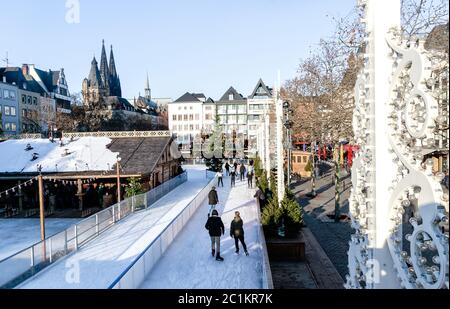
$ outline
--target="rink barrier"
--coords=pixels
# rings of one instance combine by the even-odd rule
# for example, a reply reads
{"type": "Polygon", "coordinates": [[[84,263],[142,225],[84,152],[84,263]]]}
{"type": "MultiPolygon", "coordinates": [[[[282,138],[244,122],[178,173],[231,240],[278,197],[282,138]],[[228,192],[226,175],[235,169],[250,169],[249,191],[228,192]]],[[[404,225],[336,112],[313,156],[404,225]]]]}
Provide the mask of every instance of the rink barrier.
{"type": "MultiPolygon", "coordinates": [[[[217,181],[217,177],[214,177],[191,201],[165,228],[150,244],[141,254],[136,257],[133,261],[112,283],[107,289],[136,289],[140,287],[153,268],[175,239],[196,212],[198,208],[202,205],[207,198],[210,191],[217,181]]],[[[214,174],[207,173],[210,177],[214,174]]]]}
{"type": "Polygon", "coordinates": [[[258,239],[260,240],[262,248],[263,264],[262,263],[263,281],[263,289],[274,289],[272,274],[270,266],[270,262],[267,247],[264,233],[263,226],[261,222],[261,213],[259,199],[256,199],[257,212],[259,221],[258,234],[258,239]]]}
{"type": "Polygon", "coordinates": [[[135,212],[150,209],[161,198],[180,185],[184,183],[188,180],[188,174],[185,172],[178,176],[145,193],[125,199],[122,201],[79,222],[56,234],[45,239],[0,261],[0,288],[13,288],[21,284],[57,261],[77,251],[84,245],[98,236],[123,219],[135,212]]]}

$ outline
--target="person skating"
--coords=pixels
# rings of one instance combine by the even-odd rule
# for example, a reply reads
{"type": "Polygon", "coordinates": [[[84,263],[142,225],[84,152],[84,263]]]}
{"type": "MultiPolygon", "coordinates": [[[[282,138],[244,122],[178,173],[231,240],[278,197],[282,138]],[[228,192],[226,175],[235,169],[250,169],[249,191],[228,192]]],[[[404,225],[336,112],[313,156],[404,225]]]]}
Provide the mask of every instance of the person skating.
{"type": "Polygon", "coordinates": [[[228,162],[226,162],[225,167],[227,177],[228,176],[230,175],[230,166],[228,162]]]}
{"type": "Polygon", "coordinates": [[[210,208],[208,215],[211,216],[212,212],[214,211],[216,206],[219,202],[218,193],[217,195],[216,187],[213,186],[211,190],[208,195],[208,197],[210,208]]]}
{"type": "Polygon", "coordinates": [[[236,211],[234,220],[231,222],[230,231],[230,236],[235,239],[236,254],[239,254],[240,249],[239,248],[239,241],[240,241],[243,247],[244,251],[247,256],[249,255],[245,241],[244,236],[243,221],[240,216],[240,212],[236,211]]]}
{"type": "Polygon", "coordinates": [[[248,183],[248,188],[251,188],[249,189],[253,188],[253,173],[249,171],[248,171],[247,175],[248,183]]]}
{"type": "Polygon", "coordinates": [[[209,232],[209,233],[211,240],[212,256],[214,257],[215,256],[217,261],[224,261],[224,260],[220,255],[220,239],[223,234],[224,236],[225,230],[224,225],[222,219],[220,218],[217,210],[213,210],[212,212],[212,216],[208,218],[208,220],[206,224],[205,223],[205,227],[209,232]]]}
{"type": "Polygon", "coordinates": [[[232,168],[230,173],[231,179],[231,187],[235,187],[236,181],[236,172],[234,168],[232,168]]]}
{"type": "Polygon", "coordinates": [[[223,188],[224,187],[223,180],[223,171],[221,170],[217,173],[218,181],[218,186],[219,188],[221,184],[223,188]]]}
{"type": "Polygon", "coordinates": [[[240,181],[244,181],[245,177],[245,173],[246,169],[244,164],[242,163],[240,166],[240,181]]]}

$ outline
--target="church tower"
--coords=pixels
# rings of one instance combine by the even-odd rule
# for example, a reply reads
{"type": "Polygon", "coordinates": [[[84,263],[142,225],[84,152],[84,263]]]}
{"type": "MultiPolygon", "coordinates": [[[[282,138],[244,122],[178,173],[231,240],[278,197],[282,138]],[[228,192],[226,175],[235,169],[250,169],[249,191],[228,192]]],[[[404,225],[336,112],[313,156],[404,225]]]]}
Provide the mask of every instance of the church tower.
{"type": "Polygon", "coordinates": [[[103,39],[102,43],[101,63],[100,64],[100,73],[103,85],[106,91],[107,95],[107,96],[111,95],[110,84],[109,78],[110,74],[110,71],[108,66],[108,62],[105,49],[104,40],[103,39]]]}
{"type": "Polygon", "coordinates": [[[106,95],[106,90],[103,84],[102,80],[101,73],[98,68],[98,64],[95,55],[91,63],[91,67],[90,72],[88,78],[84,79],[82,86],[82,93],[85,105],[90,105],[98,103],[101,98],[106,95]]]}
{"type": "Polygon", "coordinates": [[[147,75],[147,81],[145,91],[145,98],[150,101],[151,99],[151,90],[150,86],[148,72],[147,75]]]}
{"type": "Polygon", "coordinates": [[[117,73],[113,51],[113,48],[111,44],[110,58],[109,69],[109,77],[110,91],[110,95],[113,96],[121,97],[122,95],[121,87],[120,78],[117,73]]]}

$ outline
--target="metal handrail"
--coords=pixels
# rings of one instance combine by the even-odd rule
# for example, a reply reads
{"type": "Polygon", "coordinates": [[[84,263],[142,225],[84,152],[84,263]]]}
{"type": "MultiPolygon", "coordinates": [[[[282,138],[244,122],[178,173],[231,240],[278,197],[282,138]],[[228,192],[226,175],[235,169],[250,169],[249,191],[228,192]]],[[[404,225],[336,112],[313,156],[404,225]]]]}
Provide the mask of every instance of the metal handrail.
{"type": "Polygon", "coordinates": [[[148,209],[149,205],[153,204],[172,190],[183,183],[187,181],[187,171],[155,188],[147,192],[140,195],[131,197],[111,206],[106,209],[91,216],[79,222],[60,232],[56,233],[49,237],[13,254],[6,258],[0,260],[0,266],[12,259],[30,252],[31,258],[30,266],[26,269],[15,272],[21,274],[2,280],[5,282],[0,282],[0,287],[3,287],[23,276],[31,271],[33,274],[41,270],[54,262],[53,253],[57,253],[61,251],[52,252],[52,241],[64,234],[64,239],[63,244],[65,254],[56,259],[62,258],[72,251],[77,251],[80,247],[107,230],[113,225],[127,217],[133,213],[141,210],[133,205],[139,197],[143,198],[143,203],[146,207],[142,210],[148,209]],[[39,257],[39,261],[35,261],[35,254],[40,246],[44,249],[43,258],[39,257]],[[79,238],[89,233],[93,235],[78,243],[79,238]],[[86,229],[79,233],[77,232],[79,227],[87,223],[86,229]],[[124,209],[120,206],[131,201],[131,207],[124,209]],[[68,239],[66,235],[72,231],[76,232],[74,236],[68,239]],[[74,249],[70,250],[68,249],[71,242],[75,241],[74,249]],[[101,225],[112,220],[112,223],[100,229],[101,225]],[[36,270],[37,266],[49,263],[41,269],[36,270]],[[106,219],[99,221],[99,216],[106,215],[106,219]],[[49,243],[50,251],[48,255],[46,244],[49,243]],[[150,195],[155,192],[154,196],[149,201],[150,195]],[[95,224],[91,224],[91,220],[95,218],[95,224]],[[96,232],[90,232],[95,228],[96,232]]]}

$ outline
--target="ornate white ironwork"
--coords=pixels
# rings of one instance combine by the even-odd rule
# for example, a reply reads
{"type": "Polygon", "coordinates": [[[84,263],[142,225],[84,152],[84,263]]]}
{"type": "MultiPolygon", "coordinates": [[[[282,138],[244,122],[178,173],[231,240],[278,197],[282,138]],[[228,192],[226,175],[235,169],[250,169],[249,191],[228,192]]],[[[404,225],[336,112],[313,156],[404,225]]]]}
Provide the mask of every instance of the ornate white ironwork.
{"type": "Polygon", "coordinates": [[[69,133],[63,132],[63,138],[72,138],[93,137],[97,137],[120,138],[131,138],[164,137],[172,137],[170,131],[125,131],[121,132],[83,132],[69,133]]]}
{"type": "Polygon", "coordinates": [[[432,172],[432,162],[424,160],[424,156],[436,150],[434,131],[438,115],[438,103],[432,95],[429,79],[432,75],[430,56],[423,46],[424,41],[405,42],[395,29],[400,21],[398,0],[369,0],[358,2],[364,7],[366,14],[364,21],[367,27],[365,62],[364,70],[359,76],[355,90],[356,109],[354,115],[354,129],[356,138],[361,147],[353,168],[353,189],[350,204],[353,226],[357,231],[350,242],[349,259],[349,274],[346,288],[448,288],[449,283],[448,246],[448,233],[443,232],[448,228],[448,198],[444,196],[440,181],[432,172]],[[394,12],[380,17],[382,9],[394,12]]]}

